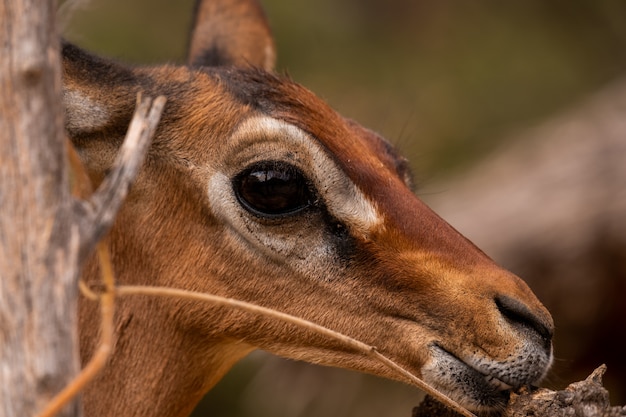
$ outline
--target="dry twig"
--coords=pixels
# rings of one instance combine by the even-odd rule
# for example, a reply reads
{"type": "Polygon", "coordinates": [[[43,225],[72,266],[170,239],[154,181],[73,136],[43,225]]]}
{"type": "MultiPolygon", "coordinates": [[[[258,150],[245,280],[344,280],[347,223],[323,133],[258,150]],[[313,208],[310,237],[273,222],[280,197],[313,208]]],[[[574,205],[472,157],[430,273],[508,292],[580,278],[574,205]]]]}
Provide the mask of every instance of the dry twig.
{"type": "Polygon", "coordinates": [[[208,302],[218,305],[226,306],[265,316],[301,327],[338,341],[380,362],[404,377],[408,382],[422,390],[450,408],[460,415],[467,417],[477,417],[454,401],[379,352],[374,347],[335,331],[301,318],[253,304],[230,298],[190,291],[164,287],[140,286],[118,286],[115,291],[119,296],[132,295],[147,295],[173,297],[208,302]]]}

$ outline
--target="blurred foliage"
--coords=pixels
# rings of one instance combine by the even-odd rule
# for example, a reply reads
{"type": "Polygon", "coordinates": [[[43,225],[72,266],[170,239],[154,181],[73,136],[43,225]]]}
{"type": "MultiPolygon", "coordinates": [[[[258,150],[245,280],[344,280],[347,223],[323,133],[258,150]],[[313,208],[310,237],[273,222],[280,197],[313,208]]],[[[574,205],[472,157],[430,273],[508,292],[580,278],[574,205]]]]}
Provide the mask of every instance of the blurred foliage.
{"type": "MultiPolygon", "coordinates": [[[[417,165],[418,173],[430,176],[454,168],[484,154],[508,132],[536,122],[623,73],[626,65],[626,2],[619,0],[529,0],[521,2],[503,2],[495,0],[432,1],[396,0],[294,0],[290,1],[266,0],[264,4],[276,37],[279,54],[279,68],[317,93],[342,113],[380,132],[398,144],[417,165]]],[[[192,0],[132,0],[72,0],[63,3],[67,38],[89,49],[133,63],[182,62],[192,7],[192,0]]]]}
{"type": "Polygon", "coordinates": [[[285,360],[271,356],[265,352],[257,351],[236,365],[231,371],[205,398],[197,408],[192,417],[251,417],[378,417],[386,415],[402,417],[410,417],[411,409],[422,400],[423,394],[414,387],[346,370],[320,367],[299,362],[285,360]]]}
{"type": "MultiPolygon", "coordinates": [[[[433,1],[421,0],[267,0],[263,1],[276,37],[279,55],[279,69],[317,93],[340,112],[380,132],[399,145],[412,161],[419,175],[430,178],[460,168],[493,149],[503,137],[549,117],[626,72],[626,3],[622,0],[528,0],[517,2],[490,0],[433,1]]],[[[209,396],[206,415],[313,416],[352,415],[362,417],[384,414],[409,415],[415,391],[345,371],[314,371],[291,362],[287,364],[256,355],[237,366],[209,396]],[[265,389],[275,385],[274,395],[265,389]],[[286,404],[280,410],[275,403],[286,404]],[[385,404],[380,410],[373,404],[385,404]]],[[[89,50],[132,63],[183,62],[193,0],[61,0],[61,20],[66,38],[89,50]]]]}

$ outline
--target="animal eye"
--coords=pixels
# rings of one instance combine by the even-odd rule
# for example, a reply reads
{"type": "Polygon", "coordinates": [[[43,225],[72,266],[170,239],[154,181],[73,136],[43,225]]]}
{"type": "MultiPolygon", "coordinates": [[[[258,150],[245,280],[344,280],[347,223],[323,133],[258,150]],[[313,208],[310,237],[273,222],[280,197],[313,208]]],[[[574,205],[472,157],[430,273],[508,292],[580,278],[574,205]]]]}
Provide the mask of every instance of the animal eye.
{"type": "Polygon", "coordinates": [[[313,200],[308,182],[299,169],[286,163],[269,161],[256,164],[237,175],[233,182],[234,191],[240,203],[245,208],[254,214],[270,217],[289,215],[300,211],[310,206],[313,200]]]}

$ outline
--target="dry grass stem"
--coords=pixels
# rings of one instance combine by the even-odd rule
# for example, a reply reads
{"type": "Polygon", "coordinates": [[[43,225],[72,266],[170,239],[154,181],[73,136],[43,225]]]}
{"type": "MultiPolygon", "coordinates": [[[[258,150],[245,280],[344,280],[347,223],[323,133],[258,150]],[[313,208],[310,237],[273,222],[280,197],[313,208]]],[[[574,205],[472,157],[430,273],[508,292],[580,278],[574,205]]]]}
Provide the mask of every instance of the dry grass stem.
{"type": "MultiPolygon", "coordinates": [[[[108,246],[105,241],[101,241],[97,247],[103,282],[105,286],[105,290],[102,294],[97,295],[87,288],[88,293],[96,297],[100,302],[101,316],[101,329],[100,342],[96,351],[88,363],[74,379],[58,394],[49,402],[46,408],[36,417],[53,417],[81,391],[99,372],[105,365],[110,355],[114,331],[113,321],[114,315],[115,293],[115,284],[108,246]]],[[[86,285],[82,284],[81,288],[86,285]]]]}
{"type": "Polygon", "coordinates": [[[91,290],[86,283],[82,280],[80,280],[78,284],[79,284],[79,289],[83,296],[84,296],[90,300],[94,301],[98,301],[99,299],[99,294],[91,290]]]}
{"type": "Polygon", "coordinates": [[[271,309],[234,299],[215,295],[164,287],[139,286],[118,286],[115,291],[119,296],[132,295],[146,295],[181,298],[207,302],[218,305],[227,306],[272,318],[307,329],[341,342],[347,346],[375,359],[401,375],[409,382],[465,417],[476,417],[475,415],[451,399],[376,350],[376,348],[345,335],[309,321],[271,309]]]}

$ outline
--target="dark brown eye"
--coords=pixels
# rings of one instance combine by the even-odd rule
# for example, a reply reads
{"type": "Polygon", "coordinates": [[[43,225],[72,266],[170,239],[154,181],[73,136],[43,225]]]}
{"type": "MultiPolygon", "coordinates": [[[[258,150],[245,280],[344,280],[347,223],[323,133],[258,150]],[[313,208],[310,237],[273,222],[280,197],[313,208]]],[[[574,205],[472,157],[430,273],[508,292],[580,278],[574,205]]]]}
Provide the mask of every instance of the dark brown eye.
{"type": "Polygon", "coordinates": [[[252,213],[269,217],[283,216],[298,212],[312,205],[312,197],[308,182],[300,170],[293,166],[282,162],[274,162],[270,161],[258,163],[237,175],[233,182],[234,191],[240,203],[252,213]]]}

